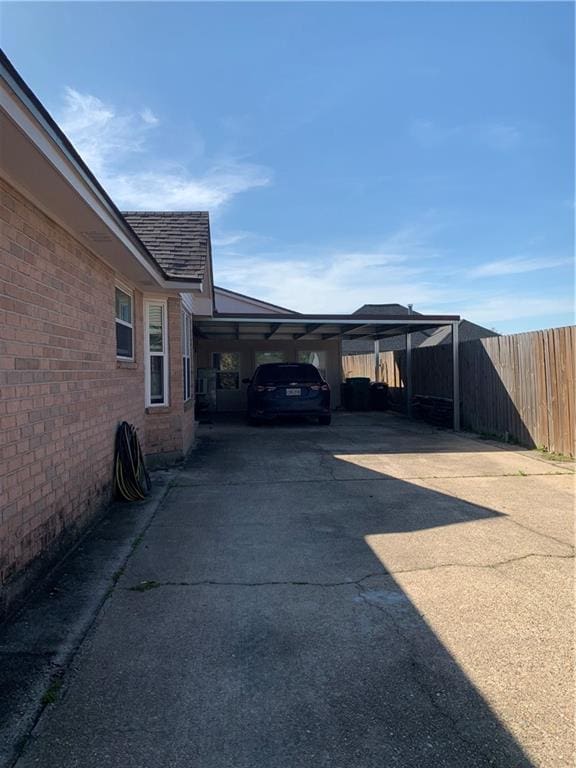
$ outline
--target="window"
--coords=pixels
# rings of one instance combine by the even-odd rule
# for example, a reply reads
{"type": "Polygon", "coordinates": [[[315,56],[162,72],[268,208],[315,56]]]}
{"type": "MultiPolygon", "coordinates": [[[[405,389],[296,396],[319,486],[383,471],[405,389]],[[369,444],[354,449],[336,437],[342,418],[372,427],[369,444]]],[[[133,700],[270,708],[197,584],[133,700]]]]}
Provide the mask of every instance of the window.
{"type": "Polygon", "coordinates": [[[145,331],[146,361],[146,399],[147,405],[168,405],[168,365],[166,327],[166,303],[157,301],[145,303],[146,326],[145,331]]]}
{"type": "Polygon", "coordinates": [[[219,390],[238,390],[240,382],[240,354],[236,352],[226,352],[222,353],[213,353],[213,366],[216,370],[216,388],[219,390]]]}
{"type": "Polygon", "coordinates": [[[133,360],[133,302],[132,295],[116,286],[115,291],[116,357],[122,359],[133,360]]]}
{"type": "Polygon", "coordinates": [[[183,310],[182,315],[181,341],[182,351],[183,387],[183,396],[185,402],[192,397],[191,368],[191,341],[192,337],[191,316],[183,310]]]}
{"type": "Polygon", "coordinates": [[[256,367],[263,364],[270,363],[281,363],[285,362],[285,353],[276,351],[257,351],[255,354],[255,359],[256,367]]]}
{"type": "Polygon", "coordinates": [[[300,350],[298,353],[298,361],[300,362],[312,364],[319,370],[322,376],[326,381],[326,351],[308,351],[300,350]]]}

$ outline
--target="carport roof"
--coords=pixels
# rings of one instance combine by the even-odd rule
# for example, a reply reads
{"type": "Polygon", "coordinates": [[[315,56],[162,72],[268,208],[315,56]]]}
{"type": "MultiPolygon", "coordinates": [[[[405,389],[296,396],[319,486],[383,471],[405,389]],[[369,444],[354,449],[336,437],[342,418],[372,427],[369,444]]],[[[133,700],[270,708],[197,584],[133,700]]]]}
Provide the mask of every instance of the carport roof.
{"type": "Polygon", "coordinates": [[[334,315],[258,314],[218,314],[209,318],[195,318],[194,327],[198,338],[210,340],[252,340],[319,340],[323,341],[340,338],[348,340],[365,339],[377,340],[388,337],[451,325],[460,321],[458,315],[370,315],[366,314],[334,315]]]}

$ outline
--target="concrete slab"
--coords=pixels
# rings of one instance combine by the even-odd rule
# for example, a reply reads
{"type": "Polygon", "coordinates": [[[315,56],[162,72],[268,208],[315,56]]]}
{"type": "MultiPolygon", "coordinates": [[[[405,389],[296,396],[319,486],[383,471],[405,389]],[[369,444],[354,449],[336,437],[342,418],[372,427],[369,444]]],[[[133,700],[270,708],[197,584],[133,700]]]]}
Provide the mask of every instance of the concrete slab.
{"type": "Polygon", "coordinates": [[[18,763],[19,768],[38,765],[34,758],[50,755],[51,765],[82,766],[234,766],[240,768],[275,765],[352,767],[391,765],[447,766],[530,765],[418,616],[400,589],[390,585],[386,612],[375,611],[354,586],[331,588],[280,585],[276,587],[162,587],[144,593],[115,593],[90,643],[82,650],[58,710],[58,728],[47,718],[36,731],[32,745],[18,763]],[[132,642],[118,644],[117,627],[121,623],[132,642]],[[412,640],[416,634],[421,644],[416,653],[412,640]]]}
{"type": "Polygon", "coordinates": [[[499,477],[496,483],[492,478],[475,478],[473,482],[468,479],[453,478],[431,479],[414,482],[454,498],[473,504],[481,504],[497,512],[507,516],[508,520],[518,526],[522,526],[549,539],[555,539],[570,546],[574,543],[574,518],[576,478],[573,474],[558,476],[533,476],[523,477],[517,476],[499,477]]]}
{"type": "MultiPolygon", "coordinates": [[[[411,446],[404,441],[405,450],[389,453],[384,450],[377,453],[355,453],[353,449],[343,453],[335,452],[331,466],[335,479],[349,479],[370,477],[370,473],[377,473],[387,476],[403,479],[449,477],[490,477],[511,476],[572,474],[574,470],[542,462],[532,457],[529,452],[453,450],[435,452],[433,443],[424,450],[416,452],[410,450],[411,446]]],[[[461,448],[457,442],[452,448],[461,448]]]]}
{"type": "Polygon", "coordinates": [[[573,678],[565,674],[572,664],[572,628],[570,621],[574,608],[572,588],[573,561],[545,556],[533,556],[480,570],[455,566],[412,573],[396,574],[395,579],[436,636],[499,719],[505,723],[535,765],[571,765],[574,756],[572,742],[565,736],[573,724],[574,702],[573,678]]]}
{"type": "Polygon", "coordinates": [[[337,415],[331,428],[296,423],[258,429],[223,423],[209,427],[131,556],[67,673],[59,701],[47,708],[16,764],[20,768],[32,766],[174,768],[268,768],[276,765],[335,768],[424,768],[572,766],[571,695],[572,471],[557,475],[527,452],[496,447],[381,414],[337,415]]]}

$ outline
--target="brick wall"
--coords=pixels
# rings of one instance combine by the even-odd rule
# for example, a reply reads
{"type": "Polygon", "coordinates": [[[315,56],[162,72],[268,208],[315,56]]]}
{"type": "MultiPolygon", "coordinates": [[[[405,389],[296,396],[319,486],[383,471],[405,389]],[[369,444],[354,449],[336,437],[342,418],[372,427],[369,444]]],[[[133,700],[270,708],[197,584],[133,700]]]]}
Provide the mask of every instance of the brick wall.
{"type": "Polygon", "coordinates": [[[115,276],[112,270],[4,182],[0,182],[0,387],[0,578],[3,585],[0,616],[36,576],[63,552],[110,498],[115,429],[120,419],[135,424],[144,443],[144,386],[142,352],[142,296],[135,292],[135,363],[116,362],[114,290],[115,276]]]}

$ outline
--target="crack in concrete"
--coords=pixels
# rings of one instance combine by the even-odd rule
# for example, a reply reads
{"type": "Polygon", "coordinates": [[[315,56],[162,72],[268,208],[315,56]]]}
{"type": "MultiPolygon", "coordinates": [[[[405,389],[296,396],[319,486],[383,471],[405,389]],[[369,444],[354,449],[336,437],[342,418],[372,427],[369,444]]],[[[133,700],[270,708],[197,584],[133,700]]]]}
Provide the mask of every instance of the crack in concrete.
{"type": "Polygon", "coordinates": [[[507,521],[519,527],[545,539],[548,539],[569,548],[573,549],[573,546],[563,540],[551,535],[537,530],[529,526],[519,522],[510,515],[506,513],[507,521]]]}
{"type": "MultiPolygon", "coordinates": [[[[345,586],[356,586],[368,579],[378,577],[385,577],[390,575],[389,571],[383,570],[382,572],[372,573],[355,580],[354,579],[336,582],[315,582],[300,580],[277,580],[248,582],[236,581],[203,580],[197,581],[169,581],[163,582],[151,581],[144,581],[139,584],[143,585],[150,584],[150,589],[167,586],[182,586],[186,587],[205,586],[259,587],[266,586],[306,586],[326,588],[345,586]]],[[[146,588],[139,588],[138,584],[131,587],[125,587],[125,591],[147,591],[146,588]]]]}
{"type": "Polygon", "coordinates": [[[357,586],[370,579],[379,578],[394,578],[395,575],[416,573],[451,568],[493,569],[531,558],[562,559],[574,559],[574,554],[529,553],[524,555],[492,563],[479,564],[462,562],[443,563],[417,568],[390,570],[367,574],[358,579],[333,582],[316,582],[301,580],[278,580],[245,582],[237,581],[204,580],[194,581],[173,581],[159,582],[152,580],[145,580],[131,587],[122,588],[126,591],[144,592],[161,587],[227,586],[236,587],[296,586],[304,586],[326,588],[352,586],[357,586]]]}
{"type": "MultiPolygon", "coordinates": [[[[249,481],[225,482],[211,481],[201,482],[175,482],[172,487],[177,488],[204,487],[223,487],[296,484],[311,483],[342,482],[352,482],[356,483],[365,482],[400,481],[429,480],[478,479],[517,478],[574,476],[575,472],[571,471],[564,471],[539,473],[531,472],[524,475],[512,473],[469,475],[440,475],[406,476],[398,477],[394,475],[384,475],[380,477],[336,477],[332,468],[327,468],[330,472],[329,476],[306,479],[298,478],[299,479],[275,480],[268,479],[249,481]]],[[[371,472],[379,472],[372,468],[366,467],[358,467],[371,472]]]]}
{"type": "Polygon", "coordinates": [[[531,553],[492,563],[478,563],[480,564],[462,562],[444,563],[418,568],[400,569],[387,572],[391,575],[406,574],[456,567],[478,569],[496,569],[500,567],[531,558],[570,559],[574,559],[574,553],[566,555],[546,553],[531,553]]]}
{"type": "MultiPolygon", "coordinates": [[[[486,760],[486,765],[493,765],[493,755],[484,748],[477,740],[469,738],[467,734],[462,732],[459,720],[449,711],[441,703],[438,699],[439,690],[432,690],[426,680],[426,674],[430,672],[428,666],[422,662],[420,653],[411,640],[411,635],[403,632],[399,624],[395,619],[394,612],[370,600],[367,593],[358,585],[359,597],[365,605],[385,614],[391,620],[389,625],[399,640],[408,650],[409,661],[412,672],[411,679],[422,695],[429,703],[432,708],[440,717],[446,721],[460,742],[468,748],[474,749],[481,753],[486,760]]],[[[446,702],[449,703],[449,697],[446,697],[446,702]]]]}

